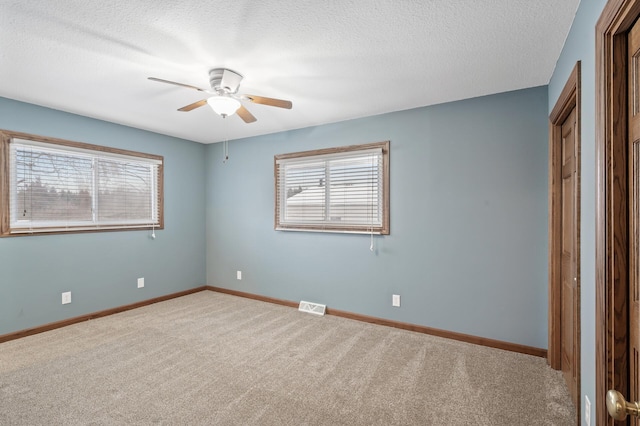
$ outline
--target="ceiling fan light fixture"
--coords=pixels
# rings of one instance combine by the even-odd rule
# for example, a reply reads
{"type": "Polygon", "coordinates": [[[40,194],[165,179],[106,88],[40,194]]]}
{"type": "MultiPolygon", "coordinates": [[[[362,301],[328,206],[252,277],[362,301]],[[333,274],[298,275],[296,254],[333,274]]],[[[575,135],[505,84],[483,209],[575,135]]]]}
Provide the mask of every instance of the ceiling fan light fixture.
{"type": "Polygon", "coordinates": [[[219,115],[226,117],[232,115],[241,107],[241,103],[236,99],[226,96],[215,96],[207,99],[207,102],[214,111],[219,115]]]}

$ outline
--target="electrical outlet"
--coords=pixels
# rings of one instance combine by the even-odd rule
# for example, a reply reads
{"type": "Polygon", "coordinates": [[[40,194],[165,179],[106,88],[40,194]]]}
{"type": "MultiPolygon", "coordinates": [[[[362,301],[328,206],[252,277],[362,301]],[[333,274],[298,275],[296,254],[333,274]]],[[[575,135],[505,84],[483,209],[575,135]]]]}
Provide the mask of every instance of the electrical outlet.
{"type": "Polygon", "coordinates": [[[237,274],[237,280],[242,280],[242,271],[239,271],[238,269],[237,274]]]}
{"type": "Polygon", "coordinates": [[[62,304],[67,304],[71,303],[71,292],[63,292],[62,295],[62,304]]]}
{"type": "Polygon", "coordinates": [[[138,278],[137,281],[137,288],[143,288],[144,286],[144,278],[142,277],[143,278],[138,278]]]}
{"type": "Polygon", "coordinates": [[[589,399],[587,395],[585,395],[585,410],[584,419],[586,426],[590,426],[591,422],[590,423],[591,408],[591,404],[589,399]]]}
{"type": "Polygon", "coordinates": [[[400,307],[400,295],[393,295],[392,298],[392,306],[396,307],[400,307]]]}

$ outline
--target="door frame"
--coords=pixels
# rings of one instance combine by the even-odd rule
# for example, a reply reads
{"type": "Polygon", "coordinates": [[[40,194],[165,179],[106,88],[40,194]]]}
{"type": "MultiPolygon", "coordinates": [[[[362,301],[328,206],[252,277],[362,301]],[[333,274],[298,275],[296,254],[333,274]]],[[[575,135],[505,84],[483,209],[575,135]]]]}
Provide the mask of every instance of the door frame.
{"type": "Polygon", "coordinates": [[[627,33],[640,14],[640,0],[608,0],[596,25],[596,194],[596,283],[596,424],[601,425],[614,425],[613,419],[608,416],[605,404],[605,395],[608,389],[616,389],[628,396],[629,389],[628,376],[628,269],[629,265],[628,228],[627,100],[627,33]]]}
{"type": "MultiPolygon", "coordinates": [[[[547,361],[552,368],[559,370],[562,366],[561,354],[562,344],[562,275],[562,239],[563,235],[562,224],[562,169],[563,165],[562,152],[562,126],[569,115],[575,108],[576,118],[576,150],[575,154],[576,162],[576,188],[575,199],[576,231],[575,235],[576,245],[576,294],[577,302],[575,307],[577,319],[576,330],[577,347],[575,348],[576,358],[575,366],[578,376],[576,394],[581,396],[580,373],[581,366],[580,357],[580,316],[580,202],[581,174],[580,170],[581,146],[581,62],[577,61],[549,117],[549,275],[549,313],[548,354],[547,361]]],[[[578,423],[580,418],[580,409],[578,409],[578,423]]]]}

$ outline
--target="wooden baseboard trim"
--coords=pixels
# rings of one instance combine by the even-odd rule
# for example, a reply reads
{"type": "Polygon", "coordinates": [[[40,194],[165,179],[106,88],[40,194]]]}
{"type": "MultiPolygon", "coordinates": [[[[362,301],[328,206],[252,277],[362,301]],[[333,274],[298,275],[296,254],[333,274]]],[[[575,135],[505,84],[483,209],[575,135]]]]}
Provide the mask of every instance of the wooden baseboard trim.
{"type": "Polygon", "coordinates": [[[0,343],[48,331],[86,321],[99,318],[134,309],[160,302],[195,293],[202,291],[210,290],[205,286],[195,288],[134,303],[105,310],[67,319],[20,331],[3,335],[0,336],[0,343]]]}
{"type": "MultiPolygon", "coordinates": [[[[540,357],[547,358],[547,350],[529,346],[508,342],[438,329],[407,323],[384,319],[330,308],[326,308],[326,314],[385,326],[407,330],[469,343],[494,348],[540,357]]],[[[297,308],[299,303],[291,301],[258,295],[234,290],[211,286],[205,286],[208,290],[251,299],[297,308]]]]}
{"type": "Polygon", "coordinates": [[[245,292],[223,288],[212,286],[206,286],[205,289],[212,291],[246,298],[276,304],[296,308],[300,305],[295,302],[282,299],[273,298],[245,292]]]}
{"type": "Polygon", "coordinates": [[[478,345],[546,358],[547,354],[547,350],[529,346],[497,340],[460,333],[439,329],[407,323],[384,319],[327,308],[325,314],[333,315],[356,320],[391,327],[417,332],[478,345]]]}

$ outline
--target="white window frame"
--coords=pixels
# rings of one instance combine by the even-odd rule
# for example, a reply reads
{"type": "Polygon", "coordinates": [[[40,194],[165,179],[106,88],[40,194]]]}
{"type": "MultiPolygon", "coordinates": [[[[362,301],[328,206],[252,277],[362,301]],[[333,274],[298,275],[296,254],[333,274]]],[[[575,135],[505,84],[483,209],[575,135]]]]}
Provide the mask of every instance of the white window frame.
{"type": "Polygon", "coordinates": [[[163,194],[163,157],[161,156],[82,143],[4,130],[0,130],[0,237],[27,235],[143,229],[164,229],[163,194]],[[37,152],[44,152],[77,158],[91,162],[91,208],[91,218],[84,220],[69,220],[63,217],[45,220],[19,219],[17,212],[17,166],[15,153],[17,149],[23,150],[30,148],[37,152]],[[150,217],[134,219],[100,219],[97,191],[99,181],[97,164],[102,161],[115,162],[120,166],[149,168],[149,191],[146,195],[150,206],[150,217]]]}
{"type": "MultiPolygon", "coordinates": [[[[389,201],[389,141],[374,143],[323,149],[293,153],[282,154],[274,156],[275,194],[275,222],[274,226],[275,230],[375,234],[386,235],[390,234],[389,201]],[[376,176],[372,178],[371,182],[376,185],[375,191],[370,192],[376,196],[375,206],[371,207],[377,211],[368,217],[356,222],[352,220],[342,222],[332,217],[330,210],[331,201],[330,166],[335,160],[340,161],[357,157],[374,159],[376,176]],[[291,215],[287,213],[287,190],[287,171],[293,168],[304,169],[305,165],[309,165],[310,169],[324,169],[325,194],[319,198],[322,206],[319,210],[323,210],[322,217],[315,219],[291,219],[291,215]]],[[[344,191],[339,195],[343,197],[350,194],[344,191]]]]}

